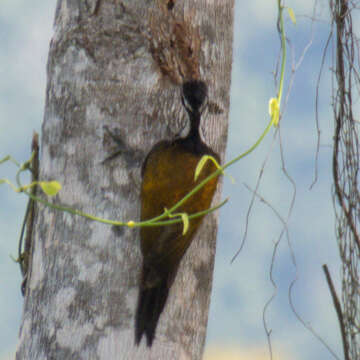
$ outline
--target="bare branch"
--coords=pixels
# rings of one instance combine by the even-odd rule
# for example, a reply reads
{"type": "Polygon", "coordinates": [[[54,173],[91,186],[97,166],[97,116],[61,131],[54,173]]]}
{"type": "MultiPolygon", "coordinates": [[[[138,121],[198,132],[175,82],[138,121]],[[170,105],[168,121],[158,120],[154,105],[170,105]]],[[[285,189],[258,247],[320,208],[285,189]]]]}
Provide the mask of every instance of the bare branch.
{"type": "Polygon", "coordinates": [[[344,325],[342,309],[335,290],[328,268],[326,264],[322,265],[326,278],[329,288],[333,301],[334,305],[338,318],[339,321],[342,338],[343,347],[345,360],[350,360],[349,355],[349,348],[348,343],[346,337],[345,327],[344,325]]]}

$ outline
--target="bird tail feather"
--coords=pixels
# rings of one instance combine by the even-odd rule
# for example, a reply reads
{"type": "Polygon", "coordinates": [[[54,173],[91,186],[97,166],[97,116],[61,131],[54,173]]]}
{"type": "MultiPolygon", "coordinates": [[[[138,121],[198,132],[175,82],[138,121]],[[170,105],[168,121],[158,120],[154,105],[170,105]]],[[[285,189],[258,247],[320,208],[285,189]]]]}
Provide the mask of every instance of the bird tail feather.
{"type": "Polygon", "coordinates": [[[135,342],[138,346],[143,335],[145,334],[147,342],[147,346],[150,348],[153,342],[158,321],[163,310],[168,296],[169,291],[167,279],[163,278],[153,287],[148,288],[141,286],[139,291],[137,308],[135,322],[135,342]]]}

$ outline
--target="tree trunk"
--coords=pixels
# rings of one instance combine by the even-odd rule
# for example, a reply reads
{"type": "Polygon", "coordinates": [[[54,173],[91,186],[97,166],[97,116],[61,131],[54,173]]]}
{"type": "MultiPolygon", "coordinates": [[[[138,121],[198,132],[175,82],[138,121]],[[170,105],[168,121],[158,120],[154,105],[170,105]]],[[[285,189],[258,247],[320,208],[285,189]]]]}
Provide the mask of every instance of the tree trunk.
{"type": "MultiPolygon", "coordinates": [[[[212,1],[170,0],[147,1],[89,0],[58,0],[55,21],[55,33],[50,46],[46,105],[42,133],[40,180],[58,180],[63,187],[54,201],[103,218],[139,221],[139,192],[141,181],[140,167],[151,147],[161,139],[169,139],[187,131],[188,120],[181,102],[180,93],[182,81],[199,77],[208,84],[210,105],[202,120],[202,134],[206,143],[224,158],[227,130],[232,51],[233,0],[212,1]],[[116,147],[104,129],[104,125],[117,132],[123,142],[123,150],[119,157],[102,162],[116,147]]],[[[38,204],[33,239],[30,271],[27,284],[22,325],[16,359],[201,359],[205,340],[216,242],[217,216],[213,213],[207,216],[181,263],[164,311],[160,318],[154,343],[150,350],[143,341],[139,347],[134,346],[134,318],[141,265],[138,230],[101,224],[81,217],[50,209],[38,204]]],[[[214,203],[220,199],[218,190],[214,203]]]]}

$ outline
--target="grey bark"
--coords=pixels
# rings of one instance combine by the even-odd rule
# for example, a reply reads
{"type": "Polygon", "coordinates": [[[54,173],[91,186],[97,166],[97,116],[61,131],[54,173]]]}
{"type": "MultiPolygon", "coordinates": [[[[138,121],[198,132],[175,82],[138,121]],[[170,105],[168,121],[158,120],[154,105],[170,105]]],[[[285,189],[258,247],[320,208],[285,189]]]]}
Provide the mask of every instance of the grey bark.
{"type": "MultiPolygon", "coordinates": [[[[186,130],[187,119],[180,101],[180,84],[186,77],[197,76],[206,81],[212,105],[202,121],[202,133],[206,142],[224,157],[227,132],[232,51],[233,0],[122,1],[106,0],[58,0],[55,18],[55,32],[50,46],[46,105],[42,132],[40,180],[57,180],[64,186],[54,201],[104,218],[135,221],[139,219],[139,193],[141,164],[150,148],[161,139],[169,139],[186,130]],[[188,63],[183,64],[172,51],[168,35],[178,22],[190,30],[190,43],[199,43],[199,71],[188,63]],[[101,163],[116,147],[104,130],[104,125],[118,132],[125,145],[122,155],[105,163],[101,163]]],[[[201,359],[205,340],[216,242],[217,214],[208,215],[182,262],[157,329],[155,341],[150,351],[144,341],[137,349],[134,345],[134,319],[141,262],[138,229],[116,228],[38,205],[33,240],[31,263],[16,359],[107,359],[201,359]]],[[[219,189],[213,203],[220,200],[219,189]]]]}

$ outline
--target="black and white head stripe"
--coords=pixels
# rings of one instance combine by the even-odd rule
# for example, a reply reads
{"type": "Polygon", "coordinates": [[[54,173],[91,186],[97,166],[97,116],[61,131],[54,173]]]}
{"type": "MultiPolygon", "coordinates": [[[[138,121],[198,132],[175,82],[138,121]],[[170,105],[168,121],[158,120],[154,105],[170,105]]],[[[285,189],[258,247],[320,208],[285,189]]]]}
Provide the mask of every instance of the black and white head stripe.
{"type": "Polygon", "coordinates": [[[197,80],[194,80],[183,83],[182,100],[183,104],[188,112],[193,112],[191,113],[199,112],[207,97],[207,86],[204,81],[197,80]]]}

